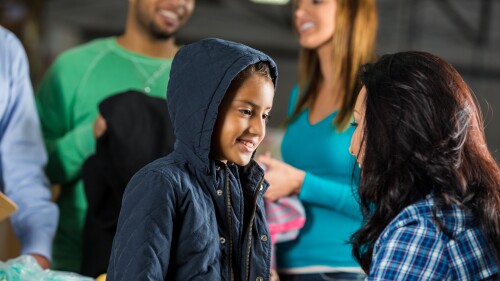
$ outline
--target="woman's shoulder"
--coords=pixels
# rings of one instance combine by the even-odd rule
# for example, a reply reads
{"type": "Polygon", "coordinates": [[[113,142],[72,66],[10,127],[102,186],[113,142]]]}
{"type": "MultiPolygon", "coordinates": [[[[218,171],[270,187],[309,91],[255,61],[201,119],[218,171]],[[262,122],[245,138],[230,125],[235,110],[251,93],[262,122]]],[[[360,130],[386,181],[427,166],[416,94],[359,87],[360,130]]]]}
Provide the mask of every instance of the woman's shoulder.
{"type": "Polygon", "coordinates": [[[464,209],[455,205],[437,210],[436,216],[435,216],[434,211],[436,204],[433,195],[427,195],[424,199],[414,203],[403,209],[389,225],[395,228],[399,228],[416,224],[423,226],[433,228],[439,231],[439,225],[436,221],[436,217],[440,220],[440,224],[453,233],[459,233],[468,227],[469,227],[472,222],[472,215],[464,209]]]}
{"type": "Polygon", "coordinates": [[[451,276],[455,279],[479,280],[492,275],[499,270],[495,266],[495,252],[488,244],[479,227],[475,224],[472,216],[465,210],[456,206],[440,210],[436,213],[442,224],[443,230],[435,220],[433,210],[435,202],[432,197],[428,197],[407,207],[385,228],[375,246],[374,251],[373,270],[369,276],[384,276],[389,273],[401,279],[412,277],[417,280],[441,279],[445,276],[451,276]],[[412,271],[400,270],[404,268],[412,268],[412,271]]]}
{"type": "Polygon", "coordinates": [[[416,241],[412,238],[416,235],[422,235],[421,239],[427,239],[423,236],[437,237],[436,227],[431,218],[432,214],[432,209],[433,203],[427,200],[423,200],[408,206],[395,217],[384,230],[381,234],[379,239],[379,243],[387,243],[383,241],[398,239],[403,240],[409,240],[416,241]]]}
{"type": "Polygon", "coordinates": [[[438,209],[435,216],[434,211],[436,203],[432,195],[428,195],[426,198],[406,207],[386,228],[381,235],[381,240],[386,239],[398,232],[403,233],[407,236],[420,236],[424,240],[432,240],[439,241],[443,246],[451,242],[455,242],[474,232],[474,236],[481,235],[481,231],[472,213],[464,208],[454,205],[438,209]]]}

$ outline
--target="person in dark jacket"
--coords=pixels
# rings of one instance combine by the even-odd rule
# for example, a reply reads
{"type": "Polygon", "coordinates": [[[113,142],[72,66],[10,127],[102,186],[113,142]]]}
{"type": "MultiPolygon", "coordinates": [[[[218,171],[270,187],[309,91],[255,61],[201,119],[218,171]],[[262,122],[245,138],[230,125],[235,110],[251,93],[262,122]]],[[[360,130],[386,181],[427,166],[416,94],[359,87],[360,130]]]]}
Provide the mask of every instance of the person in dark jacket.
{"type": "Polygon", "coordinates": [[[266,222],[262,197],[268,185],[264,178],[264,172],[253,159],[254,152],[264,137],[277,79],[277,67],[273,60],[263,53],[241,44],[217,39],[206,39],[181,48],[174,58],[167,92],[168,98],[168,107],[176,139],[174,151],[167,156],[148,165],[135,174],[126,188],[110,258],[107,280],[269,280],[270,272],[271,238],[266,222]]]}

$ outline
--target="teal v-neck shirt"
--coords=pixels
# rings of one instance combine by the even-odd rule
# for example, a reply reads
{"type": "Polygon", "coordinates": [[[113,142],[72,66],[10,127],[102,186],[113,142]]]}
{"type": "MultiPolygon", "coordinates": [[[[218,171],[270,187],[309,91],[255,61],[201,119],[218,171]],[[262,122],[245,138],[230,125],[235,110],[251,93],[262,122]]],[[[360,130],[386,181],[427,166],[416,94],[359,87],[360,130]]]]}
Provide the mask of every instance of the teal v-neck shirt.
{"type": "MultiPolygon", "coordinates": [[[[338,112],[334,112],[316,124],[311,124],[308,119],[309,108],[300,114],[287,128],[282,143],[281,149],[283,160],[287,163],[306,172],[305,178],[299,196],[306,212],[306,222],[297,239],[286,243],[277,244],[278,265],[280,269],[299,268],[314,266],[341,267],[360,267],[351,255],[352,247],[347,243],[354,232],[361,226],[362,217],[359,205],[354,195],[357,191],[357,179],[359,175],[359,169],[355,163],[355,159],[349,152],[350,143],[354,128],[350,126],[345,132],[337,132],[332,120],[338,112]]],[[[296,86],[291,95],[289,110],[289,115],[294,107],[299,93],[296,86]]]]}

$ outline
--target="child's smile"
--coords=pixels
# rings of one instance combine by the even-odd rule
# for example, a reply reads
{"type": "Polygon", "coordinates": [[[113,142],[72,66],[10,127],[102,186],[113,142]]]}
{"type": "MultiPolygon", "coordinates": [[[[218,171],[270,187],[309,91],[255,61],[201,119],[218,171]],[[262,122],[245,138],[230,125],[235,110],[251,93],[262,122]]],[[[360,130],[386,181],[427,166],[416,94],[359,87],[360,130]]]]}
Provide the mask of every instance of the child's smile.
{"type": "Polygon", "coordinates": [[[253,153],[265,136],[266,126],[269,115],[272,105],[274,94],[274,86],[272,80],[258,74],[254,74],[245,80],[237,90],[231,93],[227,93],[220,107],[217,122],[214,129],[211,146],[215,159],[225,162],[229,161],[241,166],[248,164],[251,159],[253,153]]]}

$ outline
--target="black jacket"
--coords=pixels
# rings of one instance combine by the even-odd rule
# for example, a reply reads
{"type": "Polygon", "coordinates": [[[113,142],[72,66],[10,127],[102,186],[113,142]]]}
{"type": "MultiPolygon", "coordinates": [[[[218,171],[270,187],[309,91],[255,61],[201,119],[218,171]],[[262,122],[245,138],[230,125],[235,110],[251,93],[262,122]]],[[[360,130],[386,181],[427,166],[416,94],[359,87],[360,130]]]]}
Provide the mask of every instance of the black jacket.
{"type": "Polygon", "coordinates": [[[147,164],[171,152],[174,146],[174,134],[167,108],[165,99],[148,96],[143,93],[132,90],[110,96],[99,104],[99,111],[106,121],[107,129],[104,135],[97,139],[96,146],[96,152],[85,161],[82,171],[83,182],[88,205],[83,235],[82,266],[82,274],[96,278],[107,270],[113,240],[116,230],[123,194],[126,186],[134,174],[147,164]]]}
{"type": "Polygon", "coordinates": [[[270,268],[271,241],[266,223],[262,197],[267,187],[262,169],[253,160],[245,167],[218,163],[209,156],[211,137],[221,102],[233,78],[249,65],[266,60],[271,64],[273,81],[276,86],[277,72],[275,63],[267,55],[243,45],[217,39],[207,39],[181,48],[174,59],[168,89],[168,106],[176,137],[175,148],[171,154],[148,165],[134,176],[126,189],[112,251],[107,280],[249,280],[269,280],[270,268]]]}

